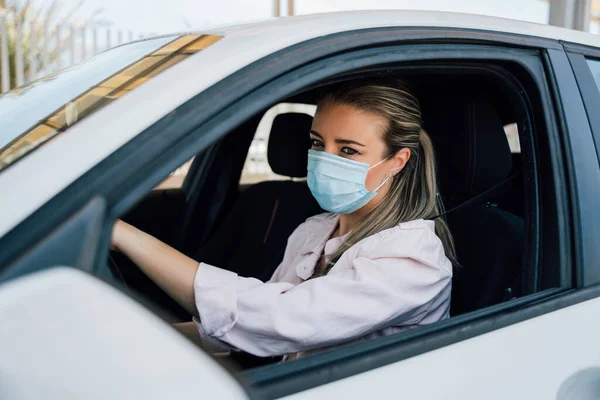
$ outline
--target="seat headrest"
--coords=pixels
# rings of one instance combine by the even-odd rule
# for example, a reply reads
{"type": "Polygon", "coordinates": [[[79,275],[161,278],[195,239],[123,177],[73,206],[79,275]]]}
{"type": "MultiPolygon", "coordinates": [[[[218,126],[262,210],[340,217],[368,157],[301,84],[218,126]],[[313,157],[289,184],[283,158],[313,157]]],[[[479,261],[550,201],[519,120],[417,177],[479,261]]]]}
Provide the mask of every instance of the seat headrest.
{"type": "Polygon", "coordinates": [[[505,180],[512,169],[512,156],[501,118],[487,96],[479,95],[468,96],[458,95],[441,95],[422,105],[425,130],[430,134],[436,153],[441,194],[448,196],[472,196],[483,192],[505,180]]]}
{"type": "Polygon", "coordinates": [[[269,138],[267,155],[269,164],[273,172],[277,174],[290,177],[301,178],[306,177],[307,173],[307,162],[308,150],[310,146],[309,132],[311,127],[313,118],[309,115],[302,113],[286,113],[277,115],[273,122],[269,138]]]}

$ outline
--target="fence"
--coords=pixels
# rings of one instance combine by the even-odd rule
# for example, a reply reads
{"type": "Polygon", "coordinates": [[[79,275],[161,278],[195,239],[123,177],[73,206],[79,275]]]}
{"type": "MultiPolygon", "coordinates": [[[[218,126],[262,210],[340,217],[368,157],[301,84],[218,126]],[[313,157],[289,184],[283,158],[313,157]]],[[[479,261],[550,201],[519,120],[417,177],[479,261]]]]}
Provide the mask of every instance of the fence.
{"type": "Polygon", "coordinates": [[[0,92],[4,93],[14,88],[48,74],[55,72],[89,58],[104,50],[113,46],[129,42],[143,37],[143,35],[136,35],[131,31],[114,30],[109,28],[101,28],[93,25],[79,24],[51,25],[43,21],[35,21],[22,23],[20,19],[8,14],[0,15],[0,92]]]}

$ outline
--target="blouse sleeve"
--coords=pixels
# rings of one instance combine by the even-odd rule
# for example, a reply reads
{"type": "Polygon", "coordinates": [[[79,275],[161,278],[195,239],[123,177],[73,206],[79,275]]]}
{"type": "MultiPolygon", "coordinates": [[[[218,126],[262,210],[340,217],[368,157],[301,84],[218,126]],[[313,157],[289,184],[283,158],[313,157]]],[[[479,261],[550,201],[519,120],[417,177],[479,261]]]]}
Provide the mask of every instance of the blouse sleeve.
{"type": "Polygon", "coordinates": [[[411,230],[411,240],[390,242],[389,237],[374,241],[376,248],[359,252],[353,256],[345,253],[338,263],[346,257],[352,268],[333,269],[325,276],[309,280],[295,286],[285,282],[262,282],[256,279],[239,277],[237,274],[202,263],[198,267],[194,283],[195,299],[200,318],[197,322],[201,334],[258,356],[275,356],[327,346],[356,338],[385,326],[417,323],[427,311],[429,303],[449,284],[452,273],[438,264],[445,260],[439,239],[432,232],[411,230]]]}

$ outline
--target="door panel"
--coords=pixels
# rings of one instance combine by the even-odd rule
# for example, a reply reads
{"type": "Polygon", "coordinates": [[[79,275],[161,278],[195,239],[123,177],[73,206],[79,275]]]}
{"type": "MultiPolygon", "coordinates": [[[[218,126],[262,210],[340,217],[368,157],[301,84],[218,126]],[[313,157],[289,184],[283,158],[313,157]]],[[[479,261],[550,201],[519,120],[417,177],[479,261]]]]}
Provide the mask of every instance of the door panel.
{"type": "MultiPolygon", "coordinates": [[[[564,391],[563,383],[580,371],[600,366],[600,349],[597,344],[600,333],[600,324],[596,318],[589,318],[600,313],[600,299],[596,298],[476,337],[389,365],[287,397],[291,399],[336,398],[365,398],[390,394],[394,397],[426,399],[555,399],[560,391],[564,391]]],[[[579,380],[574,383],[586,384],[586,380],[579,380]]]]}

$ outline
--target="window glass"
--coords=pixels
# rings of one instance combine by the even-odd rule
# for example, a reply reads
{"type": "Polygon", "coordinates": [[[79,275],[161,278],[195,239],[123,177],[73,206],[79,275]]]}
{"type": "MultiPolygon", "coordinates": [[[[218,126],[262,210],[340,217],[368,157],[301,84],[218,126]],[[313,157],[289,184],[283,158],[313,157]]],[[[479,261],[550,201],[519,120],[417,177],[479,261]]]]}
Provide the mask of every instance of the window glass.
{"type": "Polygon", "coordinates": [[[595,81],[596,85],[599,89],[600,91],[600,61],[597,60],[587,59],[587,62],[589,66],[595,81]]]}
{"type": "Polygon", "coordinates": [[[274,106],[265,113],[258,126],[253,140],[250,146],[240,180],[240,184],[253,184],[264,181],[290,179],[287,177],[275,174],[271,169],[269,165],[267,155],[268,141],[274,119],[277,115],[294,112],[297,113],[303,113],[314,116],[316,109],[315,105],[296,103],[281,103],[274,106]]]}
{"type": "Polygon", "coordinates": [[[218,41],[222,37],[213,35],[184,35],[179,37],[171,36],[148,40],[117,47],[59,73],[40,79],[22,87],[17,88],[0,97],[0,170],[67,129],[85,117],[124,95],[185,58],[218,41]]]}
{"type": "Polygon", "coordinates": [[[99,54],[91,59],[66,69],[59,73],[49,75],[29,84],[15,89],[0,97],[0,146],[4,146],[15,137],[31,128],[39,121],[82,93],[140,58],[174,39],[174,37],[165,37],[118,47],[99,54]]]}

